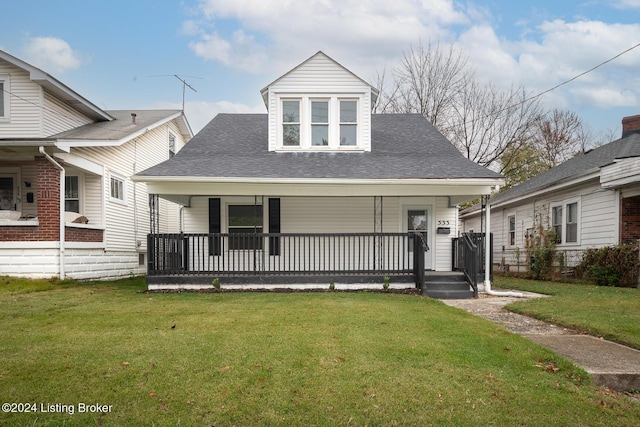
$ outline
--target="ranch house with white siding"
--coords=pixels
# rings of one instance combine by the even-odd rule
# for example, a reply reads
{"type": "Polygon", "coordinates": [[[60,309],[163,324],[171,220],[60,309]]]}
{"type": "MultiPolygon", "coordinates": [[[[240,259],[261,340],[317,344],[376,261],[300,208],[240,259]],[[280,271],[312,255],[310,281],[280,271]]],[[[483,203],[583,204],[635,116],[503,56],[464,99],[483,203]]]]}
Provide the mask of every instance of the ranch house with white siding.
{"type": "MultiPolygon", "coordinates": [[[[132,182],[130,176],[165,160],[179,151],[193,135],[182,110],[146,110],[108,111],[100,108],[45,72],[5,52],[0,51],[0,274],[37,278],[109,279],[146,272],[146,235],[151,230],[149,200],[145,185],[132,182]]],[[[161,217],[155,227],[168,232],[178,229],[179,206],[163,199],[154,208],[161,217]]]]}
{"type": "Polygon", "coordinates": [[[146,183],[150,194],[184,205],[180,234],[153,233],[149,236],[150,258],[147,278],[150,289],[169,288],[209,287],[215,278],[222,284],[309,283],[382,283],[385,277],[394,282],[414,282],[416,271],[450,273],[454,270],[453,242],[458,233],[457,204],[488,193],[503,181],[503,177],[464,158],[424,117],[418,114],[371,114],[378,90],[320,51],[261,90],[267,114],[219,114],[175,157],[135,175],[132,180],[146,183]]]}
{"type": "MultiPolygon", "coordinates": [[[[493,237],[493,259],[495,264],[505,270],[514,271],[525,271],[529,264],[525,257],[525,243],[527,236],[533,236],[540,229],[554,231],[557,239],[556,249],[563,254],[565,266],[571,267],[580,262],[585,249],[637,242],[640,237],[640,116],[632,116],[622,119],[623,132],[621,138],[577,156],[543,173],[492,197],[489,202],[490,226],[493,237]]],[[[476,205],[460,213],[462,232],[483,232],[485,210],[476,205]]]]}

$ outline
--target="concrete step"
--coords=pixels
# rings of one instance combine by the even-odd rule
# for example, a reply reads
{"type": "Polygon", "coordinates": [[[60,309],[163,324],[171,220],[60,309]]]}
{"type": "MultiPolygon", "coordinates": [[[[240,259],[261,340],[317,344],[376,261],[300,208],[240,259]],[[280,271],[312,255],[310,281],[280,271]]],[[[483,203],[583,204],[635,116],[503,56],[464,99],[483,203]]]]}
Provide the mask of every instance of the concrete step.
{"type": "Polygon", "coordinates": [[[474,295],[462,272],[430,272],[425,273],[425,282],[423,294],[430,297],[440,299],[464,299],[473,298],[474,295]]]}

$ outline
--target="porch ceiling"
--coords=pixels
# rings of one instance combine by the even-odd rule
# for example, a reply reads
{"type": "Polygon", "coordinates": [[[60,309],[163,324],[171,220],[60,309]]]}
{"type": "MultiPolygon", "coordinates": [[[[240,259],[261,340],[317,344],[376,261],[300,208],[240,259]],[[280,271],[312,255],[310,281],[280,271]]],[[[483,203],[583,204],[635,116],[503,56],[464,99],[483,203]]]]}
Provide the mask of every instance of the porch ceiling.
{"type": "Polygon", "coordinates": [[[161,197],[187,206],[192,196],[270,196],[274,197],[293,196],[343,197],[368,196],[449,196],[452,205],[468,201],[484,194],[490,194],[493,187],[503,184],[503,179],[438,179],[430,180],[410,179],[388,180],[348,180],[332,179],[310,180],[289,180],[231,179],[212,181],[200,181],[172,180],[150,181],[146,178],[147,186],[149,194],[157,194],[161,197]]]}

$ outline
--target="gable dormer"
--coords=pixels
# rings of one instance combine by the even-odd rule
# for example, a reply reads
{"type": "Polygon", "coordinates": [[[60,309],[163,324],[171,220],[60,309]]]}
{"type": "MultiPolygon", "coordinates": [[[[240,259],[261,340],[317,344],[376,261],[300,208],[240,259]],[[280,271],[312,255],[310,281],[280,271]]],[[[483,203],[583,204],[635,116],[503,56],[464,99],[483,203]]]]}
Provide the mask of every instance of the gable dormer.
{"type": "Polygon", "coordinates": [[[269,151],[296,151],[300,152],[317,151],[345,152],[352,151],[371,151],[371,108],[378,94],[376,89],[323,53],[320,51],[260,91],[268,111],[269,123],[269,151]]]}

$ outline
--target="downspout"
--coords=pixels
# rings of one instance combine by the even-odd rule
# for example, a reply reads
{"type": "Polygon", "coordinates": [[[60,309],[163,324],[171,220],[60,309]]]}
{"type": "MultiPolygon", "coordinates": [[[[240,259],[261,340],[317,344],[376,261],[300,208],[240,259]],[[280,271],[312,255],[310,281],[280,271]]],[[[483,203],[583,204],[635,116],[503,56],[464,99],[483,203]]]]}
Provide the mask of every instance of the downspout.
{"type": "Polygon", "coordinates": [[[65,170],[58,162],[45,152],[44,146],[40,146],[39,151],[52,165],[60,171],[60,206],[59,219],[60,223],[59,260],[59,272],[60,280],[65,280],[65,265],[64,261],[65,249],[65,209],[64,205],[65,185],[65,170]]]}
{"type": "Polygon", "coordinates": [[[486,221],[485,232],[485,292],[490,295],[497,296],[511,297],[515,297],[520,298],[524,296],[522,293],[509,291],[503,292],[494,291],[491,289],[490,272],[491,247],[490,240],[490,209],[489,196],[487,196],[485,220],[486,221]]]}

